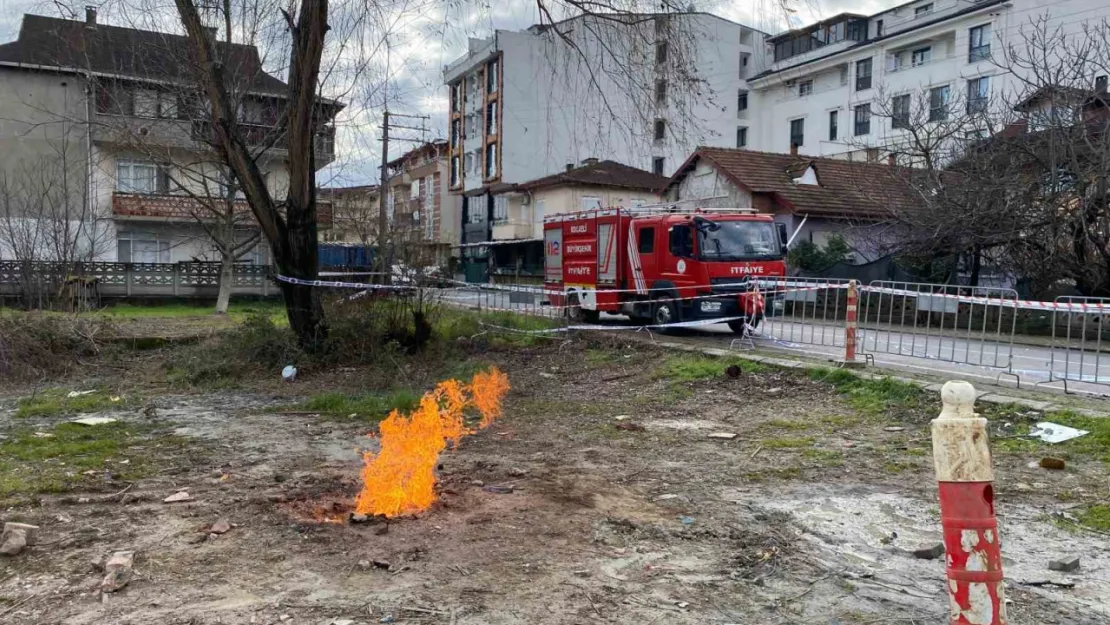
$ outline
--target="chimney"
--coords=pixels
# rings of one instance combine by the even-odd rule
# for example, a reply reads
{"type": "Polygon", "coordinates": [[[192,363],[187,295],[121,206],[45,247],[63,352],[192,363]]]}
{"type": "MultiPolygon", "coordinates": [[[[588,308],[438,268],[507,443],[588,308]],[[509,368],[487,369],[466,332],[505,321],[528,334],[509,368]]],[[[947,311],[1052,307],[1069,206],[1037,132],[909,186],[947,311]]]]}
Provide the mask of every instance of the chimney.
{"type": "Polygon", "coordinates": [[[595,157],[587,157],[581,161],[581,166],[585,167],[586,166],[590,166],[595,165],[599,163],[599,159],[595,157]]]}
{"type": "Polygon", "coordinates": [[[896,157],[894,153],[889,153],[888,156],[887,162],[890,167],[892,167],[896,166],[896,157]]]}
{"type": "Polygon", "coordinates": [[[795,143],[791,143],[790,152],[791,156],[798,156],[798,145],[795,143]]]}
{"type": "Polygon", "coordinates": [[[574,163],[566,163],[565,165],[565,169],[566,171],[570,171],[575,168],[575,167],[574,163]]]}
{"type": "Polygon", "coordinates": [[[1098,93],[1103,93],[1107,91],[1108,83],[1108,75],[1100,75],[1095,77],[1095,91],[1098,93]]]}
{"type": "Polygon", "coordinates": [[[88,5],[85,8],[85,27],[91,29],[96,27],[97,10],[96,6],[88,5]]]}

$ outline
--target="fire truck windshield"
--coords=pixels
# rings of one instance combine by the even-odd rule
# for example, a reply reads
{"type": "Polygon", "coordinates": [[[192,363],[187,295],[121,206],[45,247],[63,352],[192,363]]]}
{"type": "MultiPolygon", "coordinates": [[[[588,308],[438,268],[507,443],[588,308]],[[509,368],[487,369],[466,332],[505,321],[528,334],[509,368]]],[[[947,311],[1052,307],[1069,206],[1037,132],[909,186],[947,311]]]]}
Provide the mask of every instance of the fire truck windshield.
{"type": "Polygon", "coordinates": [[[705,220],[699,224],[698,231],[699,254],[701,259],[709,261],[727,261],[777,258],[779,251],[777,233],[773,224],[769,222],[745,221],[728,221],[712,222],[705,220]]]}

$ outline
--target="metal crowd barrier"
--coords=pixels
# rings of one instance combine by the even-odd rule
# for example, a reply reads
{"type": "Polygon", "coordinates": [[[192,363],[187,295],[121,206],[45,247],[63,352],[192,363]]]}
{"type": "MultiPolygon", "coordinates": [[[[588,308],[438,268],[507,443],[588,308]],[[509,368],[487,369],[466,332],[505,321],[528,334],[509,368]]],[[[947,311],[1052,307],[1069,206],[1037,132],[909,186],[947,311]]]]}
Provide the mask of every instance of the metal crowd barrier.
{"type": "Polygon", "coordinates": [[[759,279],[759,287],[764,297],[764,317],[758,329],[761,337],[785,343],[840,347],[845,347],[848,306],[848,280],[815,278],[765,277],[759,279]]]}
{"type": "Polygon", "coordinates": [[[1016,291],[1003,288],[882,281],[874,281],[862,289],[864,293],[861,303],[859,348],[862,353],[883,353],[995,368],[1012,375],[1013,345],[1018,299],[1016,291]]]}
{"type": "Polygon", "coordinates": [[[1110,298],[1074,296],[1060,296],[1055,299],[1052,315],[1052,345],[1049,369],[1049,382],[1062,381],[1066,392],[1071,392],[1068,382],[1105,385],[1110,384],[1110,358],[1102,356],[1104,335],[1107,330],[1107,315],[1110,310],[1110,298]]]}

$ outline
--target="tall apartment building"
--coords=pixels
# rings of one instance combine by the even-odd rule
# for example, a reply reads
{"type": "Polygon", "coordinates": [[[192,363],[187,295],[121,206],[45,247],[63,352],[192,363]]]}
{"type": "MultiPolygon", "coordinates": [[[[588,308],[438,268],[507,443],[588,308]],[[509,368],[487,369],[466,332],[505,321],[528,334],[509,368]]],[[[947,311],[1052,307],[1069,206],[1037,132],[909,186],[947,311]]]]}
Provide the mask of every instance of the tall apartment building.
{"type": "Polygon", "coordinates": [[[463,198],[463,242],[489,241],[494,205],[492,192],[563,171],[592,158],[601,158],[664,175],[671,172],[699,145],[734,147],[747,141],[747,78],[763,65],[763,33],[705,12],[632,16],[625,22],[581,16],[552,26],[534,26],[521,32],[498,30],[488,39],[470,39],[468,52],[445,68],[444,77],[450,93],[449,132],[449,187],[463,198]],[[696,66],[697,89],[688,89],[681,71],[696,66]],[[574,38],[573,47],[561,38],[574,38]]]}
{"type": "MultiPolygon", "coordinates": [[[[0,192],[5,202],[0,208],[0,257],[157,263],[220,260],[205,226],[216,222],[203,206],[226,201],[232,204],[234,238],[245,243],[258,236],[258,225],[211,145],[213,126],[206,105],[189,70],[189,42],[182,36],[98,23],[95,8],[88,8],[85,21],[25,15],[17,40],[0,45],[0,192]]],[[[225,58],[229,93],[236,103],[243,137],[260,152],[256,161],[274,198],[283,198],[288,188],[288,142],[278,122],[288,94],[287,84],[263,70],[258,50],[253,46],[217,42],[216,52],[225,58]]],[[[315,142],[316,167],[323,167],[334,159],[334,126],[330,123],[341,105],[321,99],[321,117],[315,142]]],[[[262,240],[238,260],[259,263],[268,262],[268,246],[262,240]]],[[[330,222],[330,212],[322,203],[318,208],[320,225],[330,222]]]]}
{"type": "Polygon", "coordinates": [[[1062,28],[1066,32],[1081,37],[1083,24],[1104,19],[1110,12],[1110,5],[1098,0],[917,0],[871,15],[847,13],[767,38],[768,65],[750,80],[752,104],[759,124],[752,124],[750,145],[762,151],[785,153],[795,147],[799,153],[820,156],[858,154],[865,157],[885,159],[884,147],[895,148],[906,137],[905,122],[911,107],[928,108],[927,119],[940,119],[947,115],[984,111],[992,106],[1011,107],[1021,96],[1023,86],[1003,58],[1009,46],[1023,47],[1022,30],[1032,28],[1031,20],[1048,14],[1048,29],[1062,28]]]}
{"type": "Polygon", "coordinates": [[[391,229],[390,237],[393,242],[407,244],[408,258],[400,259],[408,264],[423,266],[444,264],[449,256],[451,246],[459,238],[462,198],[449,192],[447,181],[448,160],[447,155],[447,142],[441,140],[420,145],[388,163],[388,179],[386,203],[391,229]]]}

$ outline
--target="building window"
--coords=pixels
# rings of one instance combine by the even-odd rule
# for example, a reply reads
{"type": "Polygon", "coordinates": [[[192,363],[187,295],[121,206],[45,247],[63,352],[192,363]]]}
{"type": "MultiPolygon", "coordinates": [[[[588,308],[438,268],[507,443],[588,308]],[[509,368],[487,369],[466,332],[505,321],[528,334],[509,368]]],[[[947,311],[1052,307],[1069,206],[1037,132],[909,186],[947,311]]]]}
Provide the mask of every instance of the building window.
{"type": "Polygon", "coordinates": [[[637,249],[640,254],[649,254],[653,253],[654,247],[654,241],[655,231],[654,227],[645,227],[639,229],[637,233],[637,249]]]}
{"type": "Polygon", "coordinates": [[[829,130],[828,137],[830,141],[836,141],[838,138],[838,111],[829,111],[829,130]]]}
{"type": "Polygon", "coordinates": [[[653,135],[655,141],[661,141],[665,139],[666,127],[665,120],[659,119],[655,119],[653,127],[654,128],[653,135]]]}
{"type": "Polygon", "coordinates": [[[134,113],[135,117],[152,118],[158,117],[158,92],[144,89],[138,89],[134,92],[133,99],[134,113]]]}
{"type": "Polygon", "coordinates": [[[864,41],[867,37],[868,22],[865,18],[848,21],[847,38],[854,41],[864,41]]]}
{"type": "Polygon", "coordinates": [[[875,35],[877,38],[883,36],[883,31],[884,21],[880,19],[876,21],[876,29],[875,35]]]}
{"type": "Polygon", "coordinates": [[[462,138],[461,133],[461,120],[456,119],[451,121],[451,146],[457,146],[462,138]]]}
{"type": "Polygon", "coordinates": [[[980,26],[969,29],[969,51],[968,62],[972,63],[990,58],[991,54],[991,47],[990,43],[991,33],[991,28],[990,24],[980,26]]]}
{"type": "Polygon", "coordinates": [[[892,102],[892,127],[896,129],[904,129],[909,127],[910,121],[910,114],[911,98],[909,94],[906,94],[893,97],[892,102]]]}
{"type": "Polygon", "coordinates": [[[950,88],[947,84],[943,86],[931,88],[929,94],[930,101],[929,122],[943,121],[947,119],[947,110],[950,94],[950,88]]]}
{"type": "Polygon", "coordinates": [[[807,80],[805,81],[801,81],[798,85],[798,93],[799,97],[807,96],[812,94],[813,90],[813,80],[807,80]]]}
{"type": "Polygon", "coordinates": [[[126,263],[171,263],[171,242],[163,239],[152,233],[137,233],[122,231],[117,236],[117,262],[126,263]]]}
{"type": "Polygon", "coordinates": [[[855,107],[854,132],[855,136],[865,135],[870,133],[870,123],[871,115],[870,104],[863,104],[855,107]]]}
{"type": "Polygon", "coordinates": [[[747,127],[737,127],[736,144],[736,148],[743,148],[747,146],[747,127]]]}
{"type": "Polygon", "coordinates": [[[839,81],[841,86],[847,85],[849,80],[849,66],[846,64],[839,66],[839,81]]]}
{"type": "Polygon", "coordinates": [[[928,63],[931,59],[931,47],[925,47],[923,48],[913,50],[911,54],[911,62],[913,66],[919,66],[928,63]]]}
{"type": "Polygon", "coordinates": [[[933,10],[933,3],[929,3],[916,7],[914,11],[914,15],[915,19],[924,16],[931,14],[933,10]]]}
{"type": "Polygon", "coordinates": [[[870,89],[872,84],[872,59],[864,59],[856,63],[856,91],[860,91],[870,89]]]}
{"type": "Polygon", "coordinates": [[[656,85],[655,94],[656,104],[661,106],[666,104],[667,96],[667,82],[664,80],[657,80],[656,85]]]}
{"type": "Polygon", "coordinates": [[[664,157],[653,157],[652,169],[653,173],[657,175],[664,175],[665,165],[665,161],[664,157]]]}
{"type": "Polygon", "coordinates": [[[790,121],[790,145],[792,148],[804,145],[804,119],[796,119],[790,121]]]}
{"type": "Polygon", "coordinates": [[[602,208],[602,203],[601,198],[594,196],[582,196],[580,199],[580,210],[597,210],[602,208]]]}
{"type": "Polygon", "coordinates": [[[497,101],[489,103],[486,109],[486,131],[488,135],[497,134],[497,101]]]}
{"type": "Polygon", "coordinates": [[[737,104],[738,102],[738,112],[742,111],[746,111],[748,108],[748,90],[739,90],[737,104]]]}
{"type": "Polygon", "coordinates": [[[140,193],[145,194],[168,193],[169,182],[168,169],[152,162],[120,160],[117,162],[116,183],[116,191],[126,193],[140,193]]]}
{"type": "Polygon", "coordinates": [[[740,57],[739,78],[745,78],[747,75],[747,70],[748,68],[750,55],[747,53],[741,53],[740,57]]]}
{"type": "Polygon", "coordinates": [[[410,199],[417,198],[420,196],[421,184],[421,178],[415,178],[410,186],[410,199]]]}
{"type": "Polygon", "coordinates": [[[494,197],[494,201],[493,224],[504,224],[508,222],[508,197],[501,195],[494,197]]]}
{"type": "Polygon", "coordinates": [[[485,178],[494,178],[498,176],[498,143],[490,143],[486,146],[485,155],[485,178]]]}
{"type": "Polygon", "coordinates": [[[460,83],[457,82],[450,85],[451,111],[456,113],[461,112],[462,98],[461,87],[460,83]]]}
{"type": "Polygon", "coordinates": [[[668,46],[667,42],[661,42],[656,44],[656,64],[659,65],[665,64],[667,61],[668,46]]]}
{"type": "Polygon", "coordinates": [[[499,64],[496,60],[487,64],[486,79],[486,87],[487,93],[496,93],[498,90],[499,79],[498,78],[499,64]]]}
{"type": "Polygon", "coordinates": [[[452,188],[458,186],[460,181],[459,170],[460,160],[458,156],[453,156],[450,161],[449,183],[452,188]]]}
{"type": "Polygon", "coordinates": [[[967,112],[970,114],[978,114],[987,112],[987,108],[989,93],[989,77],[981,77],[969,80],[967,84],[967,112]]]}

